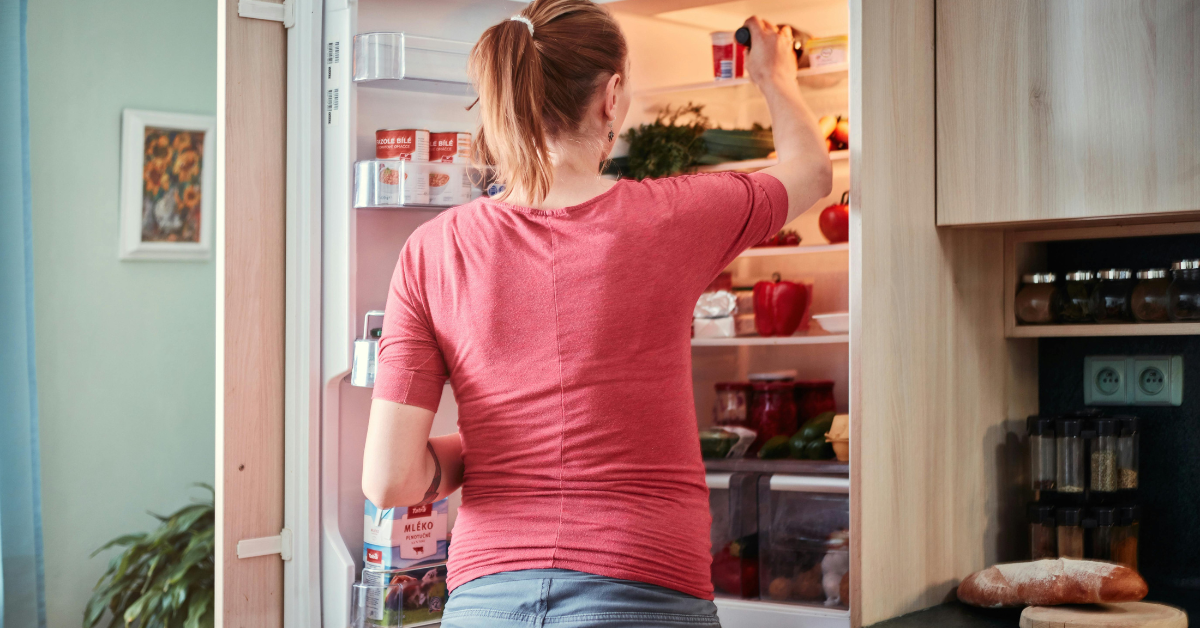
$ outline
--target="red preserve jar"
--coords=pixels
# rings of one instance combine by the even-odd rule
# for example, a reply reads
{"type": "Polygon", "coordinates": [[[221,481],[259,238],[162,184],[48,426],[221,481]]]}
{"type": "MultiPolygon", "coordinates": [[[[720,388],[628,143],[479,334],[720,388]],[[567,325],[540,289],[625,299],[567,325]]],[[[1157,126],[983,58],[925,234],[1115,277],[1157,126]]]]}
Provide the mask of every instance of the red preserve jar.
{"type": "Polygon", "coordinates": [[[798,421],[801,425],[819,414],[829,411],[836,411],[836,404],[833,393],[834,381],[830,380],[815,380],[813,381],[798,381],[794,383],[796,412],[798,421]]]}
{"type": "Polygon", "coordinates": [[[750,427],[759,432],[747,455],[754,455],[768,439],[778,435],[790,436],[797,431],[797,415],[793,392],[794,382],[773,382],[769,383],[756,383],[752,386],[753,394],[750,421],[750,427]]]}
{"type": "Polygon", "coordinates": [[[750,384],[745,382],[721,382],[715,384],[716,400],[714,404],[714,423],[719,426],[734,426],[754,429],[750,426],[749,414],[750,384]]]}

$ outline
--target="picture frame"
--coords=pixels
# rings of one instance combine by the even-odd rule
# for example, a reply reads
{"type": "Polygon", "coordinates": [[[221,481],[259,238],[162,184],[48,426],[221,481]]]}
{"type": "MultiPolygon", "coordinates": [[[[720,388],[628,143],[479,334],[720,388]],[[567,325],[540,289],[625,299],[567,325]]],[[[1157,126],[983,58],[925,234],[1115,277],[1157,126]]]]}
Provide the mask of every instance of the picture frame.
{"type": "Polygon", "coordinates": [[[179,261],[206,261],[211,259],[215,208],[215,116],[124,109],[122,117],[119,254],[120,260],[179,261]]]}

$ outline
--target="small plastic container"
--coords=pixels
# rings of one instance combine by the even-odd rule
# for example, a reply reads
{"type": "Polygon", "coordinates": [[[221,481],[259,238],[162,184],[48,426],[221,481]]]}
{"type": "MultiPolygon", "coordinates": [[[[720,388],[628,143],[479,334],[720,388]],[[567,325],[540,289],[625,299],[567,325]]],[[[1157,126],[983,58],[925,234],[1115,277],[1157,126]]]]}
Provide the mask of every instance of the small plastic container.
{"type": "Polygon", "coordinates": [[[848,62],[848,53],[849,41],[847,35],[810,39],[804,45],[804,51],[810,62],[810,67],[815,68],[831,66],[843,64],[848,62]]]}
{"type": "Polygon", "coordinates": [[[1086,526],[1088,533],[1088,541],[1085,554],[1088,558],[1097,560],[1112,561],[1112,535],[1116,518],[1116,509],[1112,507],[1096,507],[1089,510],[1086,526]]]}
{"type": "Polygon", "coordinates": [[[1111,560],[1137,571],[1138,562],[1139,524],[1141,513],[1141,507],[1133,504],[1116,508],[1116,521],[1111,534],[1111,560]]]}
{"type": "Polygon", "coordinates": [[[1057,538],[1054,520],[1054,506],[1035,503],[1031,503],[1028,508],[1030,525],[1031,560],[1050,559],[1057,557],[1057,538]]]}
{"type": "Polygon", "coordinates": [[[1134,286],[1133,273],[1128,269],[1114,269],[1100,270],[1097,274],[1097,282],[1093,291],[1092,313],[1096,323],[1121,323],[1133,321],[1130,299],[1134,286]]]}
{"type": "Polygon", "coordinates": [[[796,407],[793,394],[794,382],[783,381],[781,382],[759,382],[752,385],[753,397],[750,415],[750,429],[757,431],[757,436],[746,456],[755,455],[765,442],[776,435],[792,436],[797,430],[797,422],[796,407]]]}
{"type": "Polygon", "coordinates": [[[1115,494],[1118,488],[1117,446],[1119,426],[1119,421],[1112,418],[1099,418],[1091,421],[1089,427],[1090,444],[1089,459],[1088,489],[1102,499],[1115,494]]]}
{"type": "Polygon", "coordinates": [[[1084,451],[1084,440],[1082,436],[1082,420],[1075,418],[1064,418],[1056,421],[1055,428],[1056,452],[1056,490],[1059,495],[1069,496],[1076,495],[1081,498],[1085,488],[1084,451]]]}
{"type": "Polygon", "coordinates": [[[1131,309],[1135,319],[1140,322],[1164,322],[1168,321],[1167,309],[1170,280],[1166,269],[1146,269],[1136,272],[1137,281],[1131,296],[1131,309]]]}
{"type": "Polygon", "coordinates": [[[1016,295],[1014,305],[1015,313],[1019,322],[1023,324],[1045,324],[1054,323],[1057,315],[1061,308],[1061,297],[1057,284],[1057,276],[1053,273],[1033,273],[1022,276],[1022,286],[1016,295]]]}
{"type": "Polygon", "coordinates": [[[709,490],[711,525],[711,574],[715,595],[723,597],[753,599],[759,597],[758,558],[758,473],[710,473],[705,476],[709,490]]]}
{"type": "Polygon", "coordinates": [[[1168,290],[1168,318],[1172,321],[1181,321],[1200,320],[1200,259],[1178,261],[1172,264],[1173,277],[1168,290]]]}
{"type": "Polygon", "coordinates": [[[1042,491],[1051,491],[1055,490],[1057,469],[1056,462],[1055,421],[1051,418],[1035,416],[1028,417],[1027,428],[1029,438],[1030,460],[1030,475],[1032,487],[1036,495],[1042,491]]]}
{"type": "Polygon", "coordinates": [[[759,479],[760,598],[769,601],[807,604],[839,609],[849,608],[849,550],[850,546],[849,479],[842,477],[825,477],[773,475],[759,479]]]}
{"type": "Polygon", "coordinates": [[[1133,415],[1117,417],[1119,421],[1119,432],[1116,440],[1117,466],[1117,483],[1119,491],[1136,491],[1138,487],[1139,463],[1139,419],[1133,415]]]}
{"type": "Polygon", "coordinates": [[[1086,323],[1095,322],[1092,311],[1093,303],[1093,294],[1096,284],[1094,272],[1084,270],[1067,273],[1064,278],[1065,282],[1061,301],[1062,305],[1058,317],[1060,323],[1086,323]]]}
{"type": "Polygon", "coordinates": [[[836,412],[836,404],[833,391],[835,382],[831,380],[816,380],[812,381],[796,381],[794,391],[798,426],[824,412],[836,412]]]}
{"type": "Polygon", "coordinates": [[[713,409],[714,424],[721,426],[749,427],[749,407],[748,403],[750,384],[745,382],[723,382],[715,384],[716,398],[713,409]]]}
{"type": "Polygon", "coordinates": [[[1082,511],[1080,507],[1057,507],[1054,516],[1056,529],[1058,558],[1084,559],[1084,533],[1082,511]]]}

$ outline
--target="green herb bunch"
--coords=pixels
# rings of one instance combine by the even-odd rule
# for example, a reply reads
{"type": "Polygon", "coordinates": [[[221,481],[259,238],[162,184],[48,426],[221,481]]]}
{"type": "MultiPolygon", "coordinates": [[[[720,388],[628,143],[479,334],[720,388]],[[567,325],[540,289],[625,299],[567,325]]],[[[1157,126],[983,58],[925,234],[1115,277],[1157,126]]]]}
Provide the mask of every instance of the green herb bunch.
{"type": "Polygon", "coordinates": [[[701,136],[708,126],[708,119],[702,113],[703,105],[693,105],[690,101],[687,105],[676,108],[667,107],[657,117],[654,123],[641,125],[626,132],[623,137],[629,144],[628,160],[629,176],[638,180],[674,175],[691,171],[706,152],[706,143],[701,136]]]}
{"type": "Polygon", "coordinates": [[[154,532],[129,534],[114,539],[93,553],[92,557],[112,547],[126,547],[124,551],[111,560],[107,570],[97,584],[84,612],[83,628],[93,628],[100,623],[106,610],[111,612],[112,618],[108,625],[144,628],[211,628],[214,624],[214,571],[215,517],[211,485],[199,484],[210,492],[207,502],[189,505],[166,517],[149,513],[161,522],[154,532]]]}

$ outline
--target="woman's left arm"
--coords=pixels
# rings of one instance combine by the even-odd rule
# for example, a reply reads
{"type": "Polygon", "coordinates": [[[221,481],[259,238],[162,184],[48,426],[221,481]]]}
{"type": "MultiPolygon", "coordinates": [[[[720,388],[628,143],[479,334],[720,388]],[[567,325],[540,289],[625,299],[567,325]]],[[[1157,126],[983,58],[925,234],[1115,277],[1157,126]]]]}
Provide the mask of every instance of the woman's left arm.
{"type": "Polygon", "coordinates": [[[460,487],[463,481],[462,445],[459,433],[435,437],[429,437],[434,415],[432,410],[375,398],[372,403],[363,460],[362,490],[367,498],[379,509],[427,504],[447,496],[460,487]]]}

